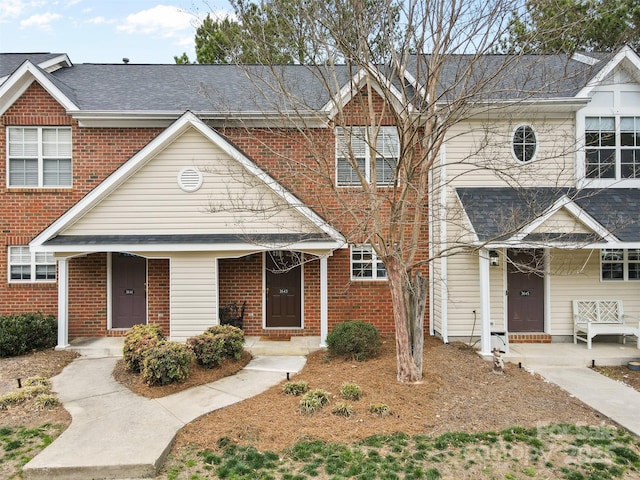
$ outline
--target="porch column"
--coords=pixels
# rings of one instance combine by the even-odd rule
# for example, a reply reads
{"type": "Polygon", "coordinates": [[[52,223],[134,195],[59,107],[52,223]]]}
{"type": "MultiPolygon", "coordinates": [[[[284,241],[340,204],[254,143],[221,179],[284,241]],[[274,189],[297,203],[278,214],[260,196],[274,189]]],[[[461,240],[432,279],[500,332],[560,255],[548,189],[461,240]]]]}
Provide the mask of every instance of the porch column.
{"type": "Polygon", "coordinates": [[[327,257],[320,257],[320,347],[326,347],[326,340],[328,333],[328,276],[327,257]]]}
{"type": "Polygon", "coordinates": [[[57,260],[58,286],[58,338],[56,350],[62,350],[69,347],[68,334],[68,260],[65,258],[57,260]]]}
{"type": "Polygon", "coordinates": [[[479,273],[480,307],[481,333],[481,355],[486,356],[491,355],[491,330],[490,299],[490,283],[489,270],[490,266],[489,251],[485,248],[481,248],[479,252],[479,273]]]}

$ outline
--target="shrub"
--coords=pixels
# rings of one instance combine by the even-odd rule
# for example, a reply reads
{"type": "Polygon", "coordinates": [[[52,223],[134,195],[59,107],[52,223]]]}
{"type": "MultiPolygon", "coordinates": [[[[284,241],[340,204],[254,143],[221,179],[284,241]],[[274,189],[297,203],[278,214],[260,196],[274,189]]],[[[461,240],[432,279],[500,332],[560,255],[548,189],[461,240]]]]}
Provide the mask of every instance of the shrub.
{"type": "Polygon", "coordinates": [[[362,396],[362,389],[358,385],[351,383],[346,383],[341,386],[340,393],[341,397],[347,400],[359,400],[362,396]]]}
{"type": "Polygon", "coordinates": [[[353,414],[353,410],[352,406],[349,405],[344,403],[339,403],[332,408],[332,413],[335,415],[345,417],[351,417],[353,414]]]}
{"type": "Polygon", "coordinates": [[[130,330],[125,337],[123,349],[123,357],[128,369],[135,372],[140,373],[143,367],[144,358],[147,351],[165,339],[160,326],[156,324],[150,324],[148,325],[134,325],[130,330]]]}
{"type": "Polygon", "coordinates": [[[306,414],[310,414],[314,413],[324,406],[329,402],[329,393],[320,389],[316,389],[306,393],[302,398],[299,403],[301,412],[306,414]]]}
{"type": "Polygon", "coordinates": [[[309,390],[309,386],[307,382],[303,381],[298,381],[294,382],[286,382],[283,388],[283,390],[286,395],[290,395],[297,396],[301,395],[309,390]]]}
{"type": "Polygon", "coordinates": [[[364,361],[375,356],[379,353],[381,346],[380,336],[377,329],[373,325],[359,321],[351,321],[336,325],[328,335],[326,340],[328,351],[331,356],[342,356],[360,361],[364,361]]]}
{"type": "Polygon", "coordinates": [[[215,325],[206,329],[205,334],[216,335],[223,335],[224,341],[224,354],[226,358],[233,358],[237,360],[241,358],[244,345],[244,333],[242,329],[229,325],[215,325]]]}
{"type": "Polygon", "coordinates": [[[194,355],[186,345],[174,342],[161,341],[149,349],[144,357],[142,375],[145,381],[151,385],[166,385],[171,383],[184,381],[187,377],[189,373],[189,367],[194,355]]]}
{"type": "Polygon", "coordinates": [[[54,347],[57,342],[57,322],[55,316],[45,316],[41,313],[23,313],[23,314],[0,316],[0,357],[7,357],[21,355],[36,350],[40,350],[54,347]]]}

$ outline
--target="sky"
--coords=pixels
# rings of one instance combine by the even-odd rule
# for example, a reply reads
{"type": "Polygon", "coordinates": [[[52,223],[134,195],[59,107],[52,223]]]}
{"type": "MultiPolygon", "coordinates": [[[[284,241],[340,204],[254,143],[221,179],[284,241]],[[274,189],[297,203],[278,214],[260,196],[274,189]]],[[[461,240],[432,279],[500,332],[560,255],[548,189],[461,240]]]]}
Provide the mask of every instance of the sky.
{"type": "Polygon", "coordinates": [[[231,10],[227,0],[32,0],[0,0],[0,53],[37,52],[67,53],[72,63],[122,63],[124,57],[132,63],[174,63],[174,57],[186,52],[191,60],[195,60],[194,39],[198,22],[209,13],[217,16],[229,14],[231,10]]]}

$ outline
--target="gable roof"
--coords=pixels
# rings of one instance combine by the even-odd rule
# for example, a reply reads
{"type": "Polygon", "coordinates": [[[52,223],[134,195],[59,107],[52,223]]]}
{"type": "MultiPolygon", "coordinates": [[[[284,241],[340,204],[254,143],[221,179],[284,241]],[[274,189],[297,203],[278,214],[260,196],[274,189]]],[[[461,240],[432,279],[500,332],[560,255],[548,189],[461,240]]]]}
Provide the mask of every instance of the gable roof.
{"type": "MultiPolygon", "coordinates": [[[[64,231],[82,217],[123,184],[153,158],[187,130],[193,128],[218,147],[247,171],[256,177],[274,194],[281,198],[294,210],[318,229],[319,235],[292,235],[287,239],[298,242],[324,242],[324,248],[331,244],[335,249],[344,246],[345,240],[341,234],[256,165],[222,136],[210,128],[190,111],[185,114],[124,164],[31,241],[30,246],[42,250],[48,245],[50,251],[73,251],[73,246],[84,245],[102,245],[111,240],[126,241],[133,245],[165,245],[171,238],[180,239],[180,244],[199,245],[204,241],[220,243],[221,239],[234,240],[231,236],[217,235],[200,236],[188,235],[174,237],[163,235],[143,235],[136,240],[129,235],[122,235],[107,239],[100,236],[85,236],[84,238],[64,236],[64,231]]],[[[275,235],[271,241],[281,241],[285,238],[275,235]]]]}
{"type": "Polygon", "coordinates": [[[0,53],[0,83],[14,71],[23,63],[27,60],[45,70],[49,72],[54,71],[60,68],[69,67],[72,65],[70,60],[66,54],[62,53],[0,53]]]}
{"type": "Polygon", "coordinates": [[[605,246],[609,245],[640,244],[640,189],[563,189],[548,187],[514,188],[506,187],[461,187],[456,189],[457,195],[479,243],[506,243],[573,244],[578,243],[605,246]],[[546,234],[534,232],[536,226],[561,208],[567,208],[576,219],[584,223],[593,234],[552,232],[546,234]]]}

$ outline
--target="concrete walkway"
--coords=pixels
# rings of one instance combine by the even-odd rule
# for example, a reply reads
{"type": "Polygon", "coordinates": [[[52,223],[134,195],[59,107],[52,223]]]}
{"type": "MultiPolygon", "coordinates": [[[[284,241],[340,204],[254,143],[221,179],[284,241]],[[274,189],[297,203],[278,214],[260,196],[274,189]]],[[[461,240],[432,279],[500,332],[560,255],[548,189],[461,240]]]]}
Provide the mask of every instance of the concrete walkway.
{"type": "Polygon", "coordinates": [[[136,395],[113,379],[112,372],[118,357],[81,357],[65,368],[62,373],[52,379],[53,389],[72,417],[72,423],[66,431],[24,467],[24,479],[70,480],[154,478],[158,468],[163,462],[179,429],[201,415],[256,395],[286,379],[287,372],[297,372],[305,365],[305,356],[257,356],[239,373],[212,383],[158,399],[149,399],[136,395]]]}

